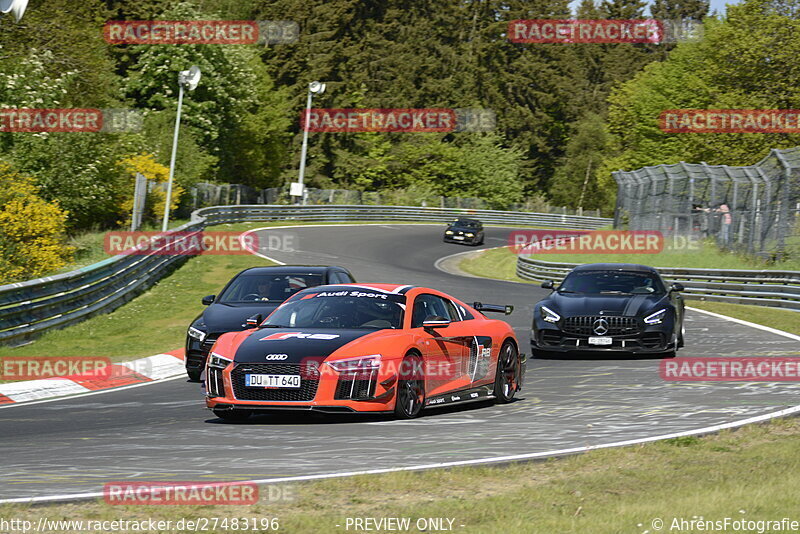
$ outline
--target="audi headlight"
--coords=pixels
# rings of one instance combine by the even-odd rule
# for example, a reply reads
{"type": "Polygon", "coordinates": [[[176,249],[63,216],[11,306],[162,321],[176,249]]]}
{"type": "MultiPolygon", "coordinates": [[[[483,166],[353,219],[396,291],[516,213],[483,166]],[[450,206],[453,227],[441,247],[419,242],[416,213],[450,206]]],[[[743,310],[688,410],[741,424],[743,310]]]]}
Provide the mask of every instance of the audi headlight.
{"type": "Polygon", "coordinates": [[[222,356],[219,354],[212,352],[209,357],[208,361],[208,365],[210,368],[225,369],[232,361],[232,360],[222,356]]]}
{"type": "Polygon", "coordinates": [[[348,372],[369,371],[380,368],[381,360],[381,355],[379,354],[372,355],[325,362],[326,364],[338,372],[348,372]]]}
{"type": "Polygon", "coordinates": [[[207,335],[207,332],[193,326],[190,326],[188,330],[188,335],[193,338],[201,342],[203,342],[207,335]]]}
{"type": "Polygon", "coordinates": [[[454,232],[450,230],[448,230],[444,233],[447,235],[453,235],[454,232]]]}
{"type": "Polygon", "coordinates": [[[554,323],[558,322],[561,318],[561,316],[552,310],[545,306],[541,306],[542,319],[546,322],[554,323]]]}
{"type": "Polygon", "coordinates": [[[667,309],[665,308],[654,313],[644,318],[644,322],[649,325],[660,324],[662,323],[666,315],[667,309]]]}

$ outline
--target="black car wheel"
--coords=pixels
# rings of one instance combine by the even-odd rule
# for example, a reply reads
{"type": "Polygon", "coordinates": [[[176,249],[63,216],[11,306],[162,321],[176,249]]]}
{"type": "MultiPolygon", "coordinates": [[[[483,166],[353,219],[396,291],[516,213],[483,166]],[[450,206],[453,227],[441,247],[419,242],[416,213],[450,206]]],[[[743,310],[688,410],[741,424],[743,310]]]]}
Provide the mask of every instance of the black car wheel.
{"type": "Polygon", "coordinates": [[[677,346],[678,348],[682,348],[684,347],[684,343],[685,327],[682,321],[681,324],[680,330],[678,335],[677,346]]]}
{"type": "Polygon", "coordinates": [[[214,415],[223,420],[235,422],[239,422],[247,420],[251,416],[250,412],[239,410],[234,409],[230,410],[213,410],[214,415]]]}
{"type": "Polygon", "coordinates": [[[494,387],[494,393],[498,403],[508,403],[512,401],[515,395],[517,388],[517,382],[519,359],[517,350],[513,343],[506,341],[500,350],[494,387]]]}
{"type": "Polygon", "coordinates": [[[399,419],[409,419],[418,417],[424,407],[425,399],[424,377],[422,371],[422,361],[421,357],[415,354],[408,354],[404,358],[399,372],[400,376],[397,387],[395,414],[399,419]]]}
{"type": "Polygon", "coordinates": [[[200,382],[201,377],[203,370],[201,366],[196,368],[188,368],[186,369],[188,377],[191,382],[200,382]]]}

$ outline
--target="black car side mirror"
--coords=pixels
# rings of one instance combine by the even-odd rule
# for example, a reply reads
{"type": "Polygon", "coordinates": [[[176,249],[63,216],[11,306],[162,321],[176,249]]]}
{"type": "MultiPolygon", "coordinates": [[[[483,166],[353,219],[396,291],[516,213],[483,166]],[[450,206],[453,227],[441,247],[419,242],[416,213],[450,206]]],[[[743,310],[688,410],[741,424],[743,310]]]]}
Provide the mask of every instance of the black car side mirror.
{"type": "Polygon", "coordinates": [[[552,280],[548,280],[543,282],[542,281],[541,286],[542,288],[547,289],[553,290],[554,288],[554,283],[552,280]]]}
{"type": "Polygon", "coordinates": [[[673,282],[671,286],[671,291],[680,292],[685,290],[684,285],[679,282],[673,282]]]}
{"type": "Polygon", "coordinates": [[[263,320],[262,314],[258,313],[248,318],[243,326],[248,329],[256,328],[260,325],[263,320]]]}
{"type": "Polygon", "coordinates": [[[423,328],[428,329],[443,328],[448,326],[451,322],[450,320],[440,316],[429,316],[424,319],[422,324],[423,328]]]}
{"type": "Polygon", "coordinates": [[[210,305],[214,302],[216,295],[210,295],[203,297],[201,301],[203,305],[207,306],[210,305]]]}

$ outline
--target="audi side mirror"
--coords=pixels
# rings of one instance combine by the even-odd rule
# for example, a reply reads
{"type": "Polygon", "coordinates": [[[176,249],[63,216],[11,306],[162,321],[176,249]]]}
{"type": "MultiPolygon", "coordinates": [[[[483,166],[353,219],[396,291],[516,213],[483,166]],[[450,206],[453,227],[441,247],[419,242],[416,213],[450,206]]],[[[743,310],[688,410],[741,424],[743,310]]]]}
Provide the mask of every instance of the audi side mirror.
{"type": "Polygon", "coordinates": [[[671,291],[677,292],[681,292],[685,289],[683,285],[679,282],[673,282],[671,286],[671,291]]]}
{"type": "Polygon", "coordinates": [[[443,328],[448,326],[451,322],[450,320],[440,316],[429,316],[423,320],[423,328],[428,329],[443,328]]]}
{"type": "Polygon", "coordinates": [[[548,280],[541,283],[541,287],[545,289],[553,290],[554,288],[554,283],[552,280],[548,280]]]}
{"type": "Polygon", "coordinates": [[[210,305],[214,302],[216,295],[210,295],[203,297],[201,301],[203,305],[207,306],[210,305]]]}
{"type": "Polygon", "coordinates": [[[262,314],[258,313],[248,318],[243,326],[247,329],[257,328],[263,320],[262,314]]]}

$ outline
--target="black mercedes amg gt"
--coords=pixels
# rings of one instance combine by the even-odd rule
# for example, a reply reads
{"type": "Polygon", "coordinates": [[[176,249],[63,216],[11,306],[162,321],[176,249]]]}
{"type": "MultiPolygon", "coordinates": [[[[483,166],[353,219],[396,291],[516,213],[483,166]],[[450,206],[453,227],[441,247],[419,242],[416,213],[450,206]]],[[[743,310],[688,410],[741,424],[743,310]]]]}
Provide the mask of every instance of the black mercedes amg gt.
{"type": "Polygon", "coordinates": [[[201,314],[197,316],[188,328],[185,346],[185,363],[187,374],[192,381],[198,381],[204,368],[209,351],[219,336],[227,332],[245,330],[249,319],[258,324],[283,302],[297,292],[310,287],[334,283],[351,283],[355,281],[351,273],[344,268],[335,266],[302,266],[280,265],[248,268],[234,276],[223,289],[219,295],[210,295],[202,298],[202,304],[208,306],[201,314]]]}
{"type": "Polygon", "coordinates": [[[572,270],[556,289],[552,281],[542,282],[542,287],[554,291],[535,305],[531,333],[531,346],[534,355],[550,352],[564,353],[588,351],[661,354],[671,357],[676,350],[684,345],[684,303],[680,292],[684,289],[681,283],[674,282],[668,288],[655,268],[641,264],[583,264],[572,270]]]}

